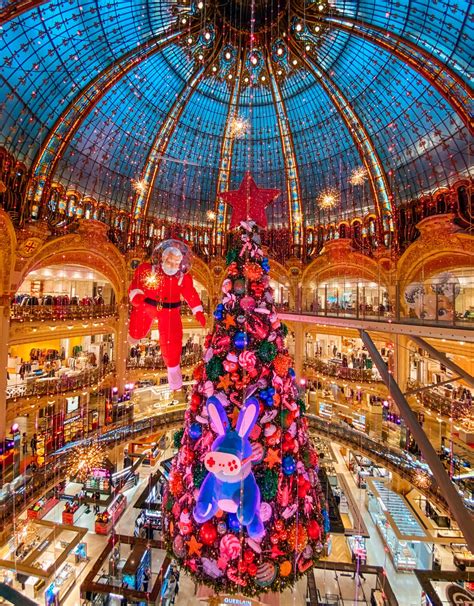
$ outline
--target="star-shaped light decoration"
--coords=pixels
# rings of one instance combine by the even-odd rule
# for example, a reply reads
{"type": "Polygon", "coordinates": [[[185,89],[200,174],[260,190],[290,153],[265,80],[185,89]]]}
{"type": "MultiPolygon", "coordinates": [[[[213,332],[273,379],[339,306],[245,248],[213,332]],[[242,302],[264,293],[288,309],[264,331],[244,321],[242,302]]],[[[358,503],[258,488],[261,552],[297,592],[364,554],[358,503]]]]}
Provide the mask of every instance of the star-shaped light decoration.
{"type": "Polygon", "coordinates": [[[233,326],[235,327],[236,326],[236,322],[234,316],[230,315],[232,314],[227,314],[225,318],[223,323],[224,323],[226,329],[229,330],[230,327],[233,326]]]}
{"type": "Polygon", "coordinates": [[[220,196],[232,209],[232,213],[230,225],[230,230],[239,226],[241,221],[252,220],[259,226],[263,228],[267,228],[267,221],[265,213],[265,209],[280,195],[281,191],[277,189],[259,189],[250,173],[246,172],[243,180],[240,185],[240,189],[221,193],[220,196]]]}
{"type": "Polygon", "coordinates": [[[264,459],[270,469],[271,469],[276,465],[280,463],[281,463],[281,457],[278,450],[269,448],[267,454],[267,455],[264,459]]]}
{"type": "Polygon", "coordinates": [[[155,270],[152,269],[152,270],[145,275],[143,279],[144,285],[145,283],[146,288],[150,289],[154,289],[158,287],[160,283],[161,279],[161,277],[157,274],[155,270]]]}
{"type": "Polygon", "coordinates": [[[189,552],[188,553],[189,556],[195,554],[199,557],[201,555],[201,551],[203,544],[198,542],[193,535],[188,543],[189,552]]]}
{"type": "Polygon", "coordinates": [[[225,391],[227,391],[232,383],[232,381],[229,374],[228,373],[220,377],[220,380],[217,386],[219,388],[217,389],[222,389],[225,391]]]}

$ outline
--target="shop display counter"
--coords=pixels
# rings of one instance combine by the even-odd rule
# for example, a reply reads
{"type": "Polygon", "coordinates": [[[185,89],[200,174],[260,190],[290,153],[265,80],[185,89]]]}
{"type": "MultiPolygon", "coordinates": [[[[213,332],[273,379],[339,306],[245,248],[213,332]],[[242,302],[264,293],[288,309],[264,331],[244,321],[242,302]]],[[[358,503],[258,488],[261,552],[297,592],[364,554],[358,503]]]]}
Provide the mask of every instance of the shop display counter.
{"type": "Polygon", "coordinates": [[[48,586],[45,592],[45,606],[59,606],[66,595],[74,584],[76,579],[76,573],[74,567],[67,562],[58,572],[55,577],[53,582],[48,586]]]}
{"type": "Polygon", "coordinates": [[[353,562],[358,561],[362,564],[366,564],[367,556],[366,544],[366,540],[363,536],[355,535],[346,538],[350,549],[353,562]]]}
{"type": "Polygon", "coordinates": [[[62,520],[63,524],[74,525],[76,524],[78,519],[85,509],[85,506],[75,503],[68,506],[68,503],[62,513],[62,520]]]}
{"type": "Polygon", "coordinates": [[[151,564],[151,551],[144,544],[138,543],[133,548],[122,570],[122,575],[123,581],[127,583],[128,587],[132,589],[141,590],[145,571],[151,564]]]}
{"type": "Polygon", "coordinates": [[[124,512],[127,505],[127,499],[123,494],[119,494],[109,507],[107,511],[99,514],[96,516],[95,529],[95,533],[103,535],[108,535],[114,525],[120,518],[124,512]]]}
{"type": "Polygon", "coordinates": [[[388,552],[397,571],[404,572],[420,569],[430,570],[432,566],[432,542],[413,512],[408,506],[404,498],[391,490],[380,480],[368,479],[367,503],[369,512],[384,543],[388,547],[388,552]]]}
{"type": "Polygon", "coordinates": [[[469,568],[474,568],[474,554],[467,550],[459,549],[458,551],[454,551],[453,557],[453,561],[456,567],[463,571],[469,568]]]}
{"type": "Polygon", "coordinates": [[[27,515],[28,519],[42,519],[59,501],[58,497],[50,496],[52,497],[39,499],[32,507],[28,509],[27,515]]]}

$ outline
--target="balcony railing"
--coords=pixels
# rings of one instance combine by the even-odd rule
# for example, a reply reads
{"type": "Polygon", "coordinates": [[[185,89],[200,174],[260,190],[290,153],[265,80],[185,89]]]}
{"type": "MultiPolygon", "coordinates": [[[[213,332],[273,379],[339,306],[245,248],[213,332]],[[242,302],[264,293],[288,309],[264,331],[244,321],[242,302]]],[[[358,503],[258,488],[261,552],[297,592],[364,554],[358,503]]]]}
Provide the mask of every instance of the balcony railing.
{"type": "Polygon", "coordinates": [[[106,318],[118,315],[117,305],[23,305],[13,304],[10,308],[10,319],[16,321],[37,321],[60,320],[78,320],[106,318]]]}
{"type": "Polygon", "coordinates": [[[402,293],[399,282],[393,284],[395,295],[393,299],[389,299],[385,287],[377,285],[370,287],[357,284],[317,285],[304,298],[301,286],[298,292],[296,305],[290,307],[287,302],[278,306],[280,312],[306,314],[321,317],[350,319],[397,323],[408,323],[422,325],[434,325],[442,327],[456,327],[474,329],[474,299],[472,295],[474,284],[456,281],[408,284],[402,293]],[[370,303],[375,300],[380,303],[370,303]]]}
{"type": "Polygon", "coordinates": [[[30,396],[51,396],[87,387],[96,384],[115,370],[115,365],[111,363],[82,371],[77,374],[71,375],[38,377],[38,378],[31,377],[26,380],[14,385],[7,386],[6,395],[6,399],[9,400],[30,396]]]}
{"type": "MultiPolygon", "coordinates": [[[[364,434],[339,423],[329,422],[308,413],[309,426],[320,434],[338,442],[343,443],[360,452],[398,474],[413,485],[441,508],[448,511],[446,502],[438,486],[426,465],[404,452],[375,441],[364,434]],[[422,486],[419,480],[420,474],[424,481],[422,486]]],[[[65,473],[68,459],[67,452],[62,451],[56,458],[52,457],[50,463],[39,472],[25,476],[23,484],[0,501],[0,521],[6,526],[12,521],[14,513],[18,514],[48,489],[52,488],[65,473]]],[[[120,427],[110,430],[106,427],[100,432],[95,434],[103,445],[112,447],[133,437],[182,426],[185,408],[181,407],[120,427]]]]}
{"type": "Polygon", "coordinates": [[[380,375],[375,370],[365,369],[359,369],[344,367],[340,364],[323,361],[317,358],[305,358],[305,367],[327,376],[355,382],[382,382],[380,375]]]}

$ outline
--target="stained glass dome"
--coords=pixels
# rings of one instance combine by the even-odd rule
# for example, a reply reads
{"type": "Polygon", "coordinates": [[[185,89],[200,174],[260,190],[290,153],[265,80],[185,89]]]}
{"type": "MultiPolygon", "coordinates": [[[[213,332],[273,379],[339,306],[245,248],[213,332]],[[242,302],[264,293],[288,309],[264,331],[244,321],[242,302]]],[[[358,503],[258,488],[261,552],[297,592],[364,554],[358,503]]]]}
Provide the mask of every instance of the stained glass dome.
{"type": "Polygon", "coordinates": [[[469,118],[469,72],[471,52],[469,3],[422,0],[331,0],[256,0],[210,1],[180,0],[114,1],[88,0],[60,2],[8,1],[3,11],[2,60],[2,145],[34,171],[37,197],[45,183],[55,182],[138,216],[145,214],[203,224],[209,211],[220,213],[218,192],[237,188],[248,169],[261,187],[278,188],[283,192],[269,214],[270,224],[279,226],[377,211],[382,214],[405,200],[439,187],[468,172],[469,118]]]}

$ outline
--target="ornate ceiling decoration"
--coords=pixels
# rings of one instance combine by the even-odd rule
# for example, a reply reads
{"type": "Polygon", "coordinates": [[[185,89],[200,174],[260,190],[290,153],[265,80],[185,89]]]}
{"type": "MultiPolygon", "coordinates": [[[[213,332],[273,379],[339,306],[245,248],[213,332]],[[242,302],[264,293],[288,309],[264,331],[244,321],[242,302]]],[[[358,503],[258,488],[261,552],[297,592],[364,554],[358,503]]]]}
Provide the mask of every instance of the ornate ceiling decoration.
{"type": "Polygon", "coordinates": [[[287,0],[236,0],[232,2],[214,2],[210,0],[181,2],[173,9],[176,16],[176,27],[182,32],[181,43],[188,55],[197,63],[207,63],[212,52],[215,58],[208,75],[222,81],[227,81],[230,87],[242,70],[242,87],[255,86],[271,86],[270,81],[273,74],[279,81],[303,68],[300,56],[304,54],[316,60],[319,47],[330,26],[325,18],[336,13],[327,0],[298,0],[291,3],[287,0]],[[289,49],[292,42],[296,51],[289,49]],[[272,75],[268,72],[270,62],[272,75]]]}

